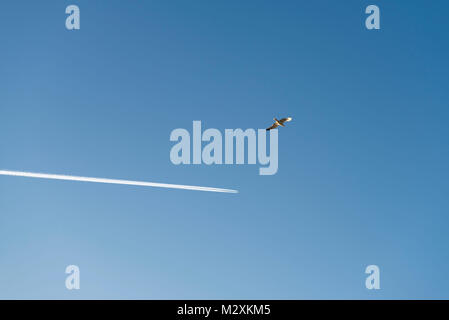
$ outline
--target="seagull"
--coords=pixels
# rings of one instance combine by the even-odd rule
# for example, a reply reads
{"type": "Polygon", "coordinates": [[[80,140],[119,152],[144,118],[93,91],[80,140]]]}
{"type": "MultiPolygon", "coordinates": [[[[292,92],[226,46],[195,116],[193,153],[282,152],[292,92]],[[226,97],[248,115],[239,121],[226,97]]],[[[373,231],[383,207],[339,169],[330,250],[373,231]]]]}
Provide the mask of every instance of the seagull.
{"type": "Polygon", "coordinates": [[[291,121],[293,119],[290,117],[286,117],[288,118],[283,118],[280,120],[279,120],[275,118],[273,120],[275,121],[273,125],[270,127],[265,130],[267,131],[277,128],[279,126],[285,127],[284,123],[287,122],[291,121]]]}

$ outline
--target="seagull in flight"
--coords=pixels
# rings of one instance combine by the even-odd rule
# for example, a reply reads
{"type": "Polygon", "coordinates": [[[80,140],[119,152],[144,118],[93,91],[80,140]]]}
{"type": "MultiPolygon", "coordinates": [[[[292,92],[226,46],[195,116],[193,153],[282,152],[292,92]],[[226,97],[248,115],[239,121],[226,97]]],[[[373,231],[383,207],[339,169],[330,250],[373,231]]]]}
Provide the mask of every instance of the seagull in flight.
{"type": "Polygon", "coordinates": [[[290,117],[286,117],[288,118],[283,118],[280,120],[279,120],[276,118],[274,118],[274,124],[270,127],[265,130],[267,131],[277,128],[279,126],[285,127],[284,123],[287,122],[291,121],[293,119],[290,117]]]}

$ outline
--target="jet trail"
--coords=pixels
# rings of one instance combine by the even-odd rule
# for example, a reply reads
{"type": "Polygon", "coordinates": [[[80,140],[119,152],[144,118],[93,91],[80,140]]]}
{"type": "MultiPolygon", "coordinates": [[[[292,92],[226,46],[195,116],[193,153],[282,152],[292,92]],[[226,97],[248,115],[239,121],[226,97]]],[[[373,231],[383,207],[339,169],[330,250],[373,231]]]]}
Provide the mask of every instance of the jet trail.
{"type": "Polygon", "coordinates": [[[177,189],[200,191],[217,192],[226,193],[238,193],[237,190],[208,187],[186,185],[182,185],[161,183],[152,182],[134,181],[129,180],[109,179],[103,178],[85,177],[65,175],[54,174],[36,173],[4,170],[0,170],[0,175],[9,176],[14,176],[46,179],[61,180],[76,181],[87,182],[100,183],[113,184],[128,185],[150,187],[166,188],[177,189]]]}

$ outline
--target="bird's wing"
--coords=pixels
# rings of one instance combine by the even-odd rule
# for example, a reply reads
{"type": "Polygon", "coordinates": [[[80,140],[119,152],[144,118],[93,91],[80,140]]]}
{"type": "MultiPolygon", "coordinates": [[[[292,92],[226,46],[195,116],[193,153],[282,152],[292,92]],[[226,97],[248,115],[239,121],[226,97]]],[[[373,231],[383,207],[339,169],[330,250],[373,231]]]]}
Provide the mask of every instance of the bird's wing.
{"type": "Polygon", "coordinates": [[[272,126],[266,129],[268,131],[277,127],[278,127],[278,124],[276,123],[275,122],[272,126]]]}
{"type": "Polygon", "coordinates": [[[288,118],[284,118],[279,121],[282,125],[284,122],[288,122],[292,120],[292,118],[290,117],[286,117],[288,118]]]}

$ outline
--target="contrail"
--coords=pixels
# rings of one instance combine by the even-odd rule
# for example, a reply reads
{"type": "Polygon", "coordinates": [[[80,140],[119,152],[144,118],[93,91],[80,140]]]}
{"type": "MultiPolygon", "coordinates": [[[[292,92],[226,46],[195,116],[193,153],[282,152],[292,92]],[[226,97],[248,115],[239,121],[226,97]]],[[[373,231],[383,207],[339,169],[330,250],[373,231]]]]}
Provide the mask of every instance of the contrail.
{"type": "Polygon", "coordinates": [[[136,181],[127,180],[111,179],[101,178],[87,177],[53,174],[37,173],[14,171],[0,170],[0,175],[9,176],[14,176],[45,179],[62,180],[74,181],[89,182],[100,183],[113,184],[128,185],[150,187],[166,188],[177,189],[200,191],[217,192],[226,193],[238,193],[237,190],[209,187],[185,185],[170,184],[150,182],[136,181]]]}

